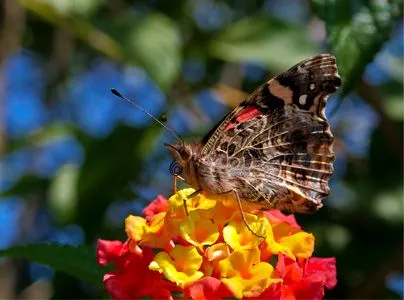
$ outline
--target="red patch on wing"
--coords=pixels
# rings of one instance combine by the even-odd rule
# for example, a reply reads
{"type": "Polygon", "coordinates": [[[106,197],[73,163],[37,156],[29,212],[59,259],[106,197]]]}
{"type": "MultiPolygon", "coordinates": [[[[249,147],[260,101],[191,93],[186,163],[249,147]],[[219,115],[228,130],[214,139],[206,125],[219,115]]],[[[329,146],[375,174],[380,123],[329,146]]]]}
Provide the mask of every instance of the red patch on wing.
{"type": "Polygon", "coordinates": [[[251,106],[242,110],[238,116],[237,117],[235,122],[233,122],[229,123],[225,129],[226,130],[232,129],[233,128],[238,124],[246,121],[251,119],[252,118],[262,114],[258,109],[252,106],[251,106]]]}

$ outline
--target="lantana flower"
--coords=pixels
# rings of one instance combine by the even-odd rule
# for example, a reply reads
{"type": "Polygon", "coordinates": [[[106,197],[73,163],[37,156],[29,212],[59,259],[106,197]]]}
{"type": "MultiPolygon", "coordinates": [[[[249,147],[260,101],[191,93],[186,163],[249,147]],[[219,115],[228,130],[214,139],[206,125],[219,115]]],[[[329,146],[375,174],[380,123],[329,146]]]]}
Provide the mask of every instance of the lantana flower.
{"type": "Polygon", "coordinates": [[[127,242],[99,240],[97,250],[97,258],[100,265],[114,264],[114,270],[105,274],[104,284],[108,293],[115,299],[137,299],[143,297],[149,297],[155,299],[172,299],[181,295],[186,298],[197,299],[247,298],[266,299],[321,299],[324,295],[324,288],[331,289],[336,285],[336,266],[335,258],[320,258],[312,257],[315,240],[313,235],[304,231],[297,223],[293,215],[285,215],[277,210],[262,212],[246,207],[243,214],[254,233],[249,230],[243,220],[237,205],[231,201],[209,199],[200,194],[186,201],[188,215],[184,209],[183,199],[195,191],[192,189],[183,189],[167,200],[160,195],[144,209],[143,216],[127,216],[125,223],[125,228],[128,238],[127,242]]]}

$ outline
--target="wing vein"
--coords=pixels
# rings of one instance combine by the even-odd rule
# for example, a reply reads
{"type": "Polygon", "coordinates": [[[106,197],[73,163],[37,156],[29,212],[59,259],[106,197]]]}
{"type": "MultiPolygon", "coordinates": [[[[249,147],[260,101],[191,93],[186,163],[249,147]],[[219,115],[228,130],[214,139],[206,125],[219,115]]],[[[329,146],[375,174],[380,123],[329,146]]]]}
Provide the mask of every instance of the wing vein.
{"type": "MultiPolygon", "coordinates": [[[[259,172],[263,174],[268,175],[273,177],[278,178],[291,184],[296,185],[305,189],[311,190],[317,192],[321,194],[324,194],[325,192],[321,190],[319,190],[313,187],[308,187],[295,181],[290,180],[286,178],[273,174],[266,172],[262,172],[264,171],[256,170],[259,172]]],[[[266,177],[261,176],[257,176],[256,178],[265,179],[266,177]]]]}
{"type": "Polygon", "coordinates": [[[288,165],[276,163],[266,163],[268,164],[282,167],[298,169],[309,171],[332,175],[332,172],[331,172],[324,170],[315,169],[309,168],[302,166],[292,165],[288,165]]]}

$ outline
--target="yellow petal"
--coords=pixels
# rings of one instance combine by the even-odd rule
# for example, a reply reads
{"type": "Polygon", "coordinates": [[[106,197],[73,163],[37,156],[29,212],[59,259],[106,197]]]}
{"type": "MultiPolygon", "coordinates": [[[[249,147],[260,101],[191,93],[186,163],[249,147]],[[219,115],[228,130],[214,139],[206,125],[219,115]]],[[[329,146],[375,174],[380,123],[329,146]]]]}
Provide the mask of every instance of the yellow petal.
{"type": "MultiPolygon", "coordinates": [[[[248,229],[246,225],[240,217],[235,217],[229,224],[224,227],[223,232],[223,236],[225,241],[231,248],[235,249],[252,249],[258,246],[263,240],[255,235],[248,229]]],[[[267,230],[269,223],[267,219],[263,217],[258,218],[256,215],[245,213],[246,220],[254,232],[260,235],[264,235],[267,230]]]]}
{"type": "Polygon", "coordinates": [[[192,273],[198,270],[202,263],[203,259],[194,246],[186,246],[176,245],[170,253],[174,260],[176,264],[177,270],[187,273],[192,273]]]}
{"type": "Polygon", "coordinates": [[[185,222],[180,226],[180,231],[183,238],[189,242],[189,243],[198,247],[201,249],[205,245],[210,245],[214,244],[219,237],[219,233],[217,225],[210,219],[206,219],[200,216],[199,211],[192,211],[189,215],[185,222]]]}
{"type": "Polygon", "coordinates": [[[314,243],[315,239],[313,235],[306,232],[299,232],[290,236],[283,237],[279,240],[279,244],[288,249],[297,257],[302,258],[310,258],[314,250],[314,243]]]}
{"type": "Polygon", "coordinates": [[[219,262],[219,268],[221,272],[222,281],[233,293],[237,298],[248,297],[258,297],[270,284],[281,281],[278,279],[271,278],[274,269],[269,263],[263,262],[259,262],[259,252],[258,248],[253,250],[237,250],[234,252],[227,258],[219,262]]]}
{"type": "Polygon", "coordinates": [[[125,221],[125,227],[128,237],[139,244],[144,245],[155,248],[164,248],[169,241],[174,237],[171,233],[164,228],[165,212],[160,213],[155,215],[148,226],[146,219],[136,216],[128,216],[125,221]]]}
{"type": "Polygon", "coordinates": [[[145,229],[146,233],[155,233],[159,232],[164,225],[164,221],[166,213],[167,212],[163,212],[156,214],[153,218],[150,223],[145,229]]]}
{"type": "Polygon", "coordinates": [[[293,253],[290,248],[278,243],[279,242],[273,241],[269,243],[267,241],[267,246],[269,251],[273,254],[279,255],[277,254],[281,253],[289,257],[294,260],[296,259],[295,255],[293,253]]]}
{"type": "Polygon", "coordinates": [[[273,228],[270,224],[267,229],[267,233],[265,241],[267,246],[267,250],[271,253],[276,255],[280,253],[282,253],[295,260],[295,256],[289,248],[284,246],[276,241],[274,235],[273,228]]]}
{"type": "Polygon", "coordinates": [[[239,212],[236,201],[233,199],[227,199],[227,197],[221,197],[216,199],[216,203],[214,207],[201,211],[201,215],[202,215],[206,218],[210,219],[214,219],[216,224],[220,226],[222,226],[228,223],[235,215],[239,215],[239,212]]]}
{"type": "Polygon", "coordinates": [[[234,277],[230,278],[222,278],[221,280],[233,294],[236,298],[240,299],[243,297],[244,287],[244,280],[240,277],[234,277]]]}
{"type": "Polygon", "coordinates": [[[203,277],[204,275],[201,271],[197,271],[191,274],[188,274],[180,272],[177,273],[175,279],[176,284],[182,288],[189,283],[193,282],[203,277]]]}
{"type": "MultiPolygon", "coordinates": [[[[186,188],[188,189],[183,189],[177,192],[176,194],[169,198],[168,202],[169,206],[169,210],[174,211],[180,215],[185,215],[185,211],[183,201],[195,191],[195,190],[191,188],[186,188]]],[[[187,200],[186,199],[186,204],[189,212],[190,212],[196,209],[203,209],[205,210],[213,207],[216,205],[216,201],[205,197],[201,194],[199,194],[187,200]]]]}
{"type": "Polygon", "coordinates": [[[218,243],[207,248],[205,252],[205,256],[209,261],[220,260],[225,258],[229,256],[230,254],[229,248],[227,244],[223,243],[218,243]]]}
{"type": "Polygon", "coordinates": [[[163,273],[166,278],[171,282],[175,282],[178,286],[183,287],[187,284],[200,278],[203,277],[203,273],[198,270],[202,263],[202,256],[199,255],[195,247],[191,246],[186,247],[178,245],[170,252],[170,256],[165,252],[160,252],[156,255],[154,259],[149,265],[149,269],[163,273]]]}
{"type": "Polygon", "coordinates": [[[281,281],[281,279],[277,279],[271,278],[273,271],[273,267],[269,263],[261,262],[256,265],[252,267],[252,274],[251,279],[244,279],[243,284],[243,297],[257,297],[261,294],[268,288],[270,284],[275,283],[281,281]]]}
{"type": "Polygon", "coordinates": [[[166,272],[168,273],[173,271],[171,270],[167,271],[167,269],[171,268],[171,267],[175,269],[174,266],[174,262],[169,255],[165,252],[159,252],[155,257],[153,261],[149,264],[149,269],[153,270],[154,271],[158,271],[161,273],[166,272]]]}
{"type": "MultiPolygon", "coordinates": [[[[180,235],[180,226],[187,217],[184,207],[183,200],[188,196],[192,194],[195,190],[191,188],[187,188],[179,191],[168,200],[168,211],[165,218],[165,229],[170,232],[171,232],[173,236],[180,235]]],[[[216,201],[205,197],[200,194],[196,196],[191,198],[186,201],[188,212],[199,209],[205,211],[210,209],[216,205],[216,201]]]]}
{"type": "Polygon", "coordinates": [[[257,247],[256,249],[235,250],[231,255],[219,262],[219,269],[222,277],[231,277],[236,276],[245,277],[249,277],[250,269],[252,265],[257,264],[260,260],[260,253],[257,247]]]}
{"type": "Polygon", "coordinates": [[[146,219],[145,219],[141,217],[130,215],[125,220],[125,230],[129,238],[135,241],[139,241],[142,240],[145,233],[146,219]]]}
{"type": "MultiPolygon", "coordinates": [[[[158,271],[159,273],[163,273],[163,268],[156,262],[158,261],[152,261],[149,265],[149,269],[153,271],[158,271]]],[[[162,260],[161,256],[160,258],[159,256],[159,260],[162,260]]]]}

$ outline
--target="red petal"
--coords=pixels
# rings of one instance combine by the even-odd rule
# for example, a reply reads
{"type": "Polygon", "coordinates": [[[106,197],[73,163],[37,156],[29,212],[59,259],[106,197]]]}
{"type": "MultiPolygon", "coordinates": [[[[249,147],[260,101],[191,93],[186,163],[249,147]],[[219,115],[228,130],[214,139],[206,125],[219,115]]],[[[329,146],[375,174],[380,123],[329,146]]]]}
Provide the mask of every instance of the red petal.
{"type": "Polygon", "coordinates": [[[255,300],[272,299],[270,300],[280,299],[281,297],[281,292],[282,284],[281,282],[279,283],[275,283],[270,285],[262,294],[257,297],[247,298],[245,298],[251,300],[255,300]]]}
{"type": "Polygon", "coordinates": [[[115,299],[138,299],[144,297],[151,297],[157,299],[172,299],[171,295],[171,291],[175,291],[178,292],[176,285],[163,281],[163,275],[155,271],[151,271],[148,267],[154,256],[151,248],[147,247],[143,247],[141,253],[128,252],[116,259],[115,266],[115,272],[107,273],[104,277],[104,284],[108,293],[115,299]]]}
{"type": "Polygon", "coordinates": [[[273,256],[273,255],[269,250],[267,245],[264,241],[259,247],[260,251],[260,260],[264,262],[268,262],[273,256]]]}
{"type": "Polygon", "coordinates": [[[318,299],[323,299],[324,293],[324,285],[322,281],[317,281],[309,280],[305,279],[297,283],[292,286],[291,287],[293,291],[295,299],[311,299],[315,300],[318,299]]]}
{"type": "Polygon", "coordinates": [[[284,255],[280,254],[278,257],[278,260],[275,271],[276,271],[276,276],[283,279],[284,284],[288,285],[297,282],[301,281],[303,277],[303,269],[299,264],[288,257],[284,255]]]}
{"type": "Polygon", "coordinates": [[[293,214],[287,215],[283,214],[280,210],[268,210],[270,211],[265,211],[264,214],[272,224],[285,223],[286,223],[292,227],[295,228],[299,229],[302,228],[298,224],[293,214]]]}
{"type": "Polygon", "coordinates": [[[323,281],[325,286],[329,289],[333,288],[337,284],[336,271],[336,261],[335,257],[327,258],[319,258],[313,257],[308,260],[305,269],[305,277],[314,274],[323,276],[323,281]]]}
{"type": "Polygon", "coordinates": [[[275,268],[275,271],[276,277],[281,278],[283,278],[284,277],[286,273],[285,256],[281,254],[279,254],[277,264],[275,268]]]}
{"type": "Polygon", "coordinates": [[[167,212],[168,210],[168,203],[167,199],[163,196],[162,195],[158,195],[156,199],[152,201],[149,205],[144,208],[143,213],[143,214],[148,222],[149,221],[157,214],[161,212],[167,212]]]}
{"type": "Polygon", "coordinates": [[[103,279],[104,285],[109,295],[114,299],[129,299],[131,298],[127,292],[129,290],[124,287],[126,286],[122,286],[119,276],[113,273],[108,273],[106,274],[105,274],[103,279]]]}
{"type": "Polygon", "coordinates": [[[300,299],[296,297],[295,292],[292,286],[283,285],[281,288],[281,291],[280,300],[293,300],[300,299]]]}
{"type": "Polygon", "coordinates": [[[97,257],[97,263],[101,265],[102,266],[104,266],[112,262],[116,262],[118,259],[122,254],[123,250],[125,250],[125,244],[124,244],[120,241],[113,241],[103,240],[99,239],[97,245],[96,251],[97,257]]]}
{"type": "Polygon", "coordinates": [[[205,277],[185,287],[184,292],[184,296],[185,298],[189,297],[195,300],[195,299],[199,300],[206,299],[222,299],[223,297],[227,298],[233,296],[231,292],[227,288],[227,287],[223,285],[219,279],[212,277],[205,277]]]}

